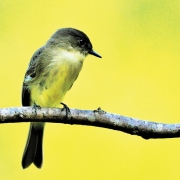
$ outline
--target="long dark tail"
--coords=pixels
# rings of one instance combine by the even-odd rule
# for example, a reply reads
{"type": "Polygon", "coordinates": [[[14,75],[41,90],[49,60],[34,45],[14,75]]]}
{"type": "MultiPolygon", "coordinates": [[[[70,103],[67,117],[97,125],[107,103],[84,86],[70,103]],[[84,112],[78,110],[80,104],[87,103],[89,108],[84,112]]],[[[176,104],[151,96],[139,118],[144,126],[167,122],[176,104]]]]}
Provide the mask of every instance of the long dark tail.
{"type": "Polygon", "coordinates": [[[43,139],[44,123],[37,123],[33,122],[30,124],[30,128],[27,141],[24,152],[22,160],[22,165],[23,169],[27,168],[29,166],[33,163],[37,168],[41,168],[42,167],[43,157],[42,144],[43,146],[43,139]]]}

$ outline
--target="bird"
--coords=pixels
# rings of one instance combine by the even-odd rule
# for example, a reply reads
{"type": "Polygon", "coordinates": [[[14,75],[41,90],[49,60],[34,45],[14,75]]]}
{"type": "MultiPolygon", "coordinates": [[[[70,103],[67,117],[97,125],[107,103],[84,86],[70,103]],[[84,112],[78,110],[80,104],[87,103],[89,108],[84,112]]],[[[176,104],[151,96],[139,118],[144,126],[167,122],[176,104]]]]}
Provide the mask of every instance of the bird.
{"type": "MultiPolygon", "coordinates": [[[[82,68],[84,60],[88,54],[93,55],[99,58],[102,58],[98,53],[94,51],[91,41],[85,33],[77,29],[73,28],[60,28],[52,35],[45,45],[40,48],[33,54],[26,72],[24,78],[22,90],[22,106],[31,106],[36,108],[39,107],[54,107],[58,108],[61,107],[62,102],[66,94],[71,88],[73,84],[77,78],[82,68]]],[[[22,159],[22,168],[24,169],[28,167],[33,163],[37,168],[41,168],[43,163],[43,136],[45,124],[44,122],[31,122],[30,125],[29,132],[22,159]]]]}

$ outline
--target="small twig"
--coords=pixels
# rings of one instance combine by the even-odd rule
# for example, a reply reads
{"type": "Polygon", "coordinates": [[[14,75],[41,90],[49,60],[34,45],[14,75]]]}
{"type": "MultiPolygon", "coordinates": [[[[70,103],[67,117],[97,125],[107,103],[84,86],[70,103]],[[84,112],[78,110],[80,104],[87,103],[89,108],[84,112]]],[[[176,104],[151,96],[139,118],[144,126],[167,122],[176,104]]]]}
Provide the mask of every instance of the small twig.
{"type": "Polygon", "coordinates": [[[6,108],[0,109],[0,123],[6,123],[29,122],[40,122],[59,123],[72,124],[87,125],[107,128],[117,130],[133,135],[137,135],[143,137],[144,139],[155,138],[171,138],[180,137],[180,124],[168,124],[152,122],[148,121],[140,120],[133,118],[122,116],[123,115],[112,114],[104,111],[99,108],[93,111],[87,110],[70,109],[71,113],[71,116],[67,118],[66,112],[59,108],[42,108],[37,110],[36,115],[32,107],[20,107],[18,108],[6,108]]]}

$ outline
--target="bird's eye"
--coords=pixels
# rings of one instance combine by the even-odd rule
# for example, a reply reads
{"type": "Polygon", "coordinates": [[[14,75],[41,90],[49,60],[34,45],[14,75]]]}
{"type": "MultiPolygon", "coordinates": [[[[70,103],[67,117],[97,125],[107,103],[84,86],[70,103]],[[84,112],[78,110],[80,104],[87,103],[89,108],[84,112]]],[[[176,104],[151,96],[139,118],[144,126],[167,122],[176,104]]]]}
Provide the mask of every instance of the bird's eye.
{"type": "Polygon", "coordinates": [[[85,43],[85,41],[81,39],[80,41],[79,39],[79,43],[82,47],[85,43]]]}

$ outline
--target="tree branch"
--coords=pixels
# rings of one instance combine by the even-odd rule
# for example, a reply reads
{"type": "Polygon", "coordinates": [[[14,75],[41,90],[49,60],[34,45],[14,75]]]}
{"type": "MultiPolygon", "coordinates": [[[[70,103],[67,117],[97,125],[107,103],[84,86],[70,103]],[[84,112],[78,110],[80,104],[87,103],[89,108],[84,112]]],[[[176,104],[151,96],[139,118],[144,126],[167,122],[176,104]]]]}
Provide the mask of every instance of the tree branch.
{"type": "Polygon", "coordinates": [[[31,107],[22,107],[18,108],[6,108],[0,109],[0,123],[6,123],[29,122],[42,122],[59,123],[72,124],[87,125],[107,128],[124,132],[132,135],[136,135],[140,136],[145,139],[154,138],[169,138],[180,137],[180,124],[169,124],[159,123],[141,120],[120,115],[109,113],[104,111],[99,108],[93,111],[87,110],[70,109],[71,113],[66,116],[66,111],[62,109],[58,108],[45,108],[37,109],[36,113],[35,110],[31,107]]]}

